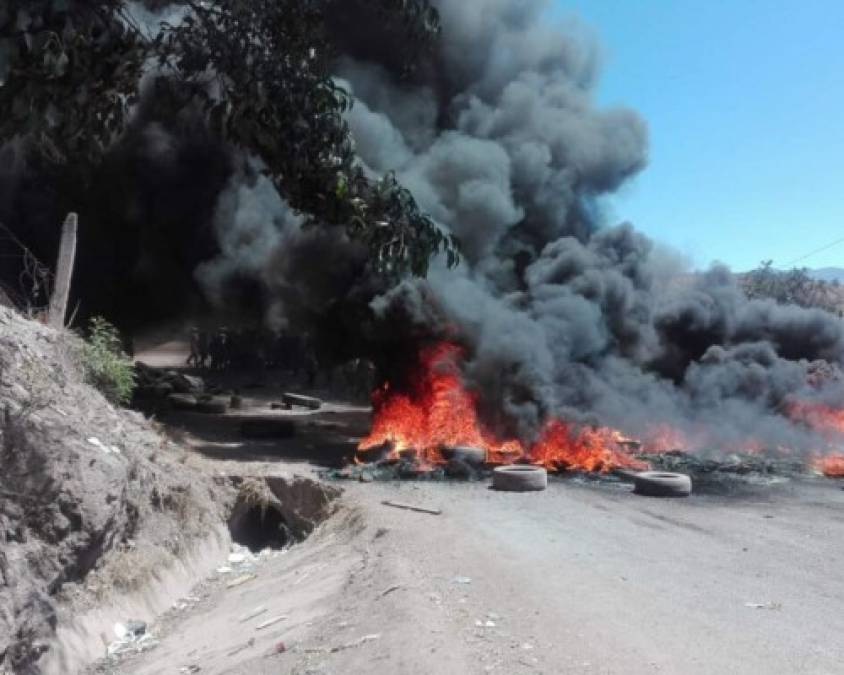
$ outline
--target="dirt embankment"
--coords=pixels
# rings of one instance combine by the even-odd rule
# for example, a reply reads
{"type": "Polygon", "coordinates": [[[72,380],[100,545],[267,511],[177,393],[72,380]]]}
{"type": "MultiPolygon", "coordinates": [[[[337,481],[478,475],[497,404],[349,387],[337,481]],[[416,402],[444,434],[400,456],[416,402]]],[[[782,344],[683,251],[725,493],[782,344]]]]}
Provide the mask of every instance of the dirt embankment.
{"type": "Polygon", "coordinates": [[[97,632],[117,618],[111,614],[130,610],[156,612],[181,582],[188,588],[205,565],[214,565],[229,543],[224,519],[230,506],[231,489],[184,463],[185,455],[139,414],[114,408],[99,393],[82,382],[76,358],[78,339],[24,319],[10,309],[0,307],[0,673],[76,672],[77,666],[103,650],[97,632]]]}

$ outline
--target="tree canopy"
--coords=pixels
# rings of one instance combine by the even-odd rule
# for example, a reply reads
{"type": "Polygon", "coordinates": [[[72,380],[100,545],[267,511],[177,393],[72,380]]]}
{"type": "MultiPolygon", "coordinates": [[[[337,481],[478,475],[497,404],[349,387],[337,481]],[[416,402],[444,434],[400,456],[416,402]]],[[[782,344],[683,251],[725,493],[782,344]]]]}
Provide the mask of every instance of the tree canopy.
{"type": "Polygon", "coordinates": [[[742,276],[742,287],[749,298],[764,298],[771,299],[781,304],[792,304],[809,308],[819,308],[840,315],[842,308],[842,287],[837,281],[828,282],[812,278],[806,269],[795,268],[787,271],[776,270],[771,260],[761,262],[760,267],[742,276]]]}
{"type": "MultiPolygon", "coordinates": [[[[330,68],[336,53],[325,23],[343,0],[181,0],[164,3],[172,20],[149,29],[133,15],[128,0],[12,0],[0,6],[0,144],[18,139],[29,152],[52,165],[66,166],[85,176],[120,138],[141,96],[150,92],[175,109],[202,116],[210,131],[222,140],[260,159],[267,174],[288,203],[307,217],[307,224],[344,227],[349,236],[368,247],[373,268],[388,275],[426,274],[431,256],[444,252],[449,266],[458,262],[458,241],[438,228],[392,174],[374,178],[358,163],[344,114],[353,103],[352,96],[333,80],[330,68]]],[[[410,71],[418,54],[430,48],[439,31],[438,14],[425,0],[376,0],[390,29],[406,32],[402,67],[410,71]]]]}

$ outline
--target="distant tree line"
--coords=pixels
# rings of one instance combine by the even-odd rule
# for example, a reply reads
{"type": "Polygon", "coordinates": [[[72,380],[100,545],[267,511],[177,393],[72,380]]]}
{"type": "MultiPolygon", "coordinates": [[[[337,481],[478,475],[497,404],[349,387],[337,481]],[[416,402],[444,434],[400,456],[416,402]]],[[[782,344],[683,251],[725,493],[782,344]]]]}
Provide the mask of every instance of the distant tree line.
{"type": "Polygon", "coordinates": [[[844,306],[844,289],[838,281],[824,281],[811,277],[807,269],[795,268],[787,271],[775,270],[772,260],[762,261],[758,268],[742,276],[741,285],[749,298],[768,298],[782,304],[791,304],[811,308],[819,308],[840,315],[844,306]]]}

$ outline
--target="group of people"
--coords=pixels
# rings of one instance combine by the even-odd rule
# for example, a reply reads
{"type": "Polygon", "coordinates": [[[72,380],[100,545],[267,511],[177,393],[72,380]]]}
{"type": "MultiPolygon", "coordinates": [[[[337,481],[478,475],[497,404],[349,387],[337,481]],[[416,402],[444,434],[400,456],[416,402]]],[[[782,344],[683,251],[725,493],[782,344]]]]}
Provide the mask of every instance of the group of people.
{"type": "Polygon", "coordinates": [[[254,328],[243,328],[233,329],[223,326],[210,331],[195,327],[190,330],[190,353],[187,360],[188,367],[199,369],[220,371],[232,369],[250,370],[255,369],[278,369],[284,371],[297,380],[302,376],[309,386],[315,386],[319,375],[322,384],[343,389],[355,395],[368,396],[374,384],[375,368],[370,360],[361,358],[352,359],[342,363],[320,363],[317,352],[308,336],[284,332],[276,333],[254,328]]]}
{"type": "Polygon", "coordinates": [[[252,328],[234,329],[224,326],[211,331],[205,330],[195,327],[190,330],[190,353],[187,360],[187,365],[192,368],[216,370],[224,370],[232,368],[279,368],[297,373],[301,371],[316,373],[317,367],[314,350],[299,336],[284,333],[276,334],[252,328]]]}

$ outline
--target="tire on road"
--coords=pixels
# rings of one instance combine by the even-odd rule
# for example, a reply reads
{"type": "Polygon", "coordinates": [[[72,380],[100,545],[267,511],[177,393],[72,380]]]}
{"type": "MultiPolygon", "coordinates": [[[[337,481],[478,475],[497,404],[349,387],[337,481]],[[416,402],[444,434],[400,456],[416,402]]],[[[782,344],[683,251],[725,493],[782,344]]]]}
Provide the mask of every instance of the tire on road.
{"type": "Polygon", "coordinates": [[[483,465],[486,461],[486,451],[482,448],[470,446],[446,446],[441,449],[442,456],[447,460],[454,460],[462,462],[470,466],[478,466],[483,465]]]}
{"type": "Polygon", "coordinates": [[[492,486],[495,490],[519,492],[546,490],[547,485],[547,472],[545,468],[532,465],[507,465],[494,468],[492,486]]]}
{"type": "Polygon", "coordinates": [[[168,403],[174,410],[187,411],[191,411],[195,410],[197,403],[197,397],[187,394],[170,393],[172,394],[167,395],[166,399],[168,403]]]}
{"type": "Polygon", "coordinates": [[[690,476],[685,474],[655,471],[638,472],[634,477],[634,493],[645,496],[666,497],[688,497],[692,491],[692,482],[690,476]]]}
{"type": "Polygon", "coordinates": [[[194,408],[196,412],[207,414],[223,414],[227,412],[228,407],[227,402],[223,399],[213,399],[211,400],[201,400],[197,402],[194,408]]]}
{"type": "Polygon", "coordinates": [[[261,439],[282,438],[290,438],[296,436],[296,425],[292,421],[281,418],[254,418],[243,420],[240,425],[240,435],[247,438],[261,439]]]}
{"type": "Polygon", "coordinates": [[[314,410],[319,410],[322,406],[322,401],[318,398],[286,392],[282,396],[282,403],[291,406],[298,406],[314,410]]]}

